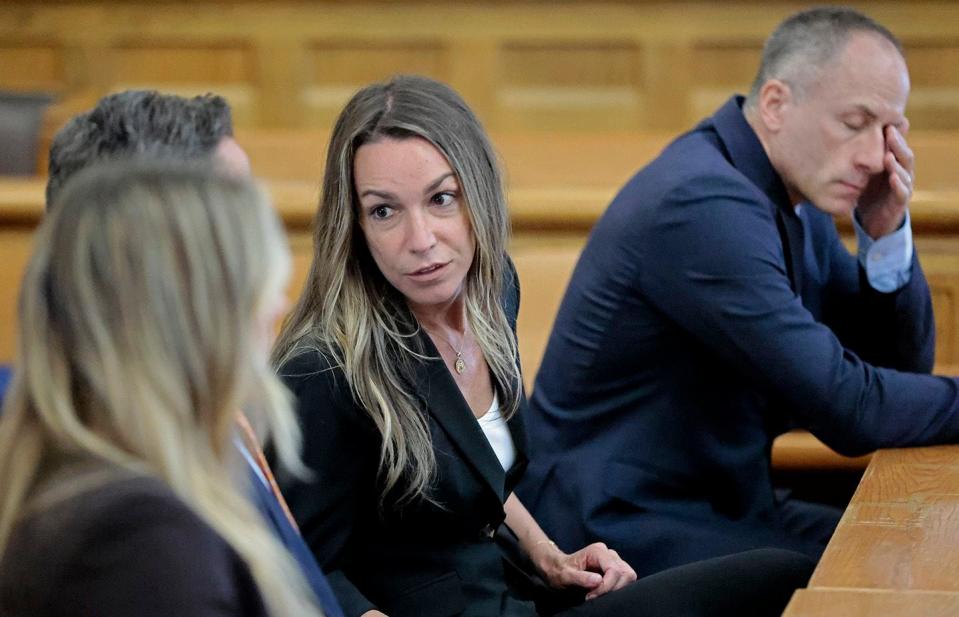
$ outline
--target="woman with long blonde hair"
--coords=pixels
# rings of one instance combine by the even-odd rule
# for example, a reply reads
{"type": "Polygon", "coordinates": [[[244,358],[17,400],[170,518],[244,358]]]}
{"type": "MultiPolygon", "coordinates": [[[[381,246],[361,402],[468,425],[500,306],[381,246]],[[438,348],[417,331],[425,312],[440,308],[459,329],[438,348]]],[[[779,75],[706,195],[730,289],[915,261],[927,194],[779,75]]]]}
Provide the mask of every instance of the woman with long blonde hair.
{"type": "Polygon", "coordinates": [[[285,495],[309,545],[326,570],[347,616],[436,617],[457,615],[530,617],[548,612],[566,615],[779,615],[794,587],[803,583],[812,566],[804,556],[766,552],[682,568],[637,582],[633,569],[600,541],[585,547],[556,547],[512,492],[527,464],[523,423],[525,404],[514,333],[519,300],[519,281],[508,257],[509,219],[499,166],[489,139],[465,102],[447,86],[427,78],[403,76],[359,90],[342,111],[330,140],[321,201],[314,225],[314,258],[304,292],[281,331],[272,359],[296,397],[304,436],[304,461],[313,473],[310,480],[283,480],[285,495]],[[732,582],[724,575],[739,568],[767,576],[765,585],[745,575],[732,582]]]}
{"type": "Polygon", "coordinates": [[[282,464],[298,470],[298,428],[267,361],[273,323],[280,310],[291,261],[280,224],[264,196],[249,180],[225,177],[207,169],[155,162],[95,166],[70,181],[40,228],[21,289],[19,308],[20,339],[13,382],[0,421],[0,614],[13,616],[232,615],[301,617],[320,614],[297,568],[245,497],[249,475],[236,445],[235,415],[241,408],[259,430],[270,435],[282,464]]]}

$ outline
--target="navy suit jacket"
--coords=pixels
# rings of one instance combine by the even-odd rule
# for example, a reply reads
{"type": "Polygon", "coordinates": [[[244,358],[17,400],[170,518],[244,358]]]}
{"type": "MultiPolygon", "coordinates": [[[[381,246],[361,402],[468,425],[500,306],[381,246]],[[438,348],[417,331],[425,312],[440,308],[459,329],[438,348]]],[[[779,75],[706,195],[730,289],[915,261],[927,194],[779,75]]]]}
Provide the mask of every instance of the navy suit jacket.
{"type": "Polygon", "coordinates": [[[342,611],[332,590],[312,554],[297,530],[292,526],[273,494],[263,483],[251,467],[250,480],[254,503],[278,538],[299,565],[306,580],[316,596],[326,617],[343,617],[342,611]]]}
{"type": "Polygon", "coordinates": [[[733,98],[691,132],[679,138],[627,183],[594,228],[566,290],[533,391],[529,419],[531,464],[518,493],[544,527],[566,551],[600,539],[612,545],[642,574],[698,559],[760,546],[778,546],[816,553],[785,531],[769,477],[772,438],[795,426],[807,428],[833,448],[850,456],[879,448],[953,441],[959,436],[959,388],[955,379],[929,376],[934,354],[934,324],[928,285],[915,257],[908,285],[887,295],[871,289],[856,259],[843,248],[831,217],[807,204],[797,212],[740,107],[742,98],[733,98]]]}

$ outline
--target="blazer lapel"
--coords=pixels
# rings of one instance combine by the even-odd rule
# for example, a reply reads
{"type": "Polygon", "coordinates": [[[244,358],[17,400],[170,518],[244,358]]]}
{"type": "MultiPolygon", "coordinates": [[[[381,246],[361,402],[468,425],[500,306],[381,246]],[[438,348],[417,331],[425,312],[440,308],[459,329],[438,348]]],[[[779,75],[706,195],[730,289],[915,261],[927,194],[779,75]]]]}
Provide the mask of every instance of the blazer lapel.
{"type": "Polygon", "coordinates": [[[460,451],[464,460],[468,462],[485,484],[492,490],[499,500],[505,499],[505,473],[497,458],[453,378],[429,337],[421,332],[425,352],[431,359],[425,361],[418,372],[419,386],[418,391],[425,400],[429,412],[446,433],[451,441],[460,451]]]}
{"type": "Polygon", "coordinates": [[[804,233],[802,222],[799,216],[794,212],[787,212],[783,207],[779,207],[776,214],[780,235],[784,242],[784,252],[786,259],[786,265],[792,288],[797,295],[801,295],[802,288],[804,233]]]}
{"type": "Polygon", "coordinates": [[[797,295],[801,295],[802,287],[804,239],[803,224],[790,199],[781,178],[773,167],[752,127],[747,122],[741,109],[744,101],[743,97],[737,96],[732,98],[717,111],[709,122],[712,122],[734,166],[749,179],[768,197],[775,211],[776,224],[783,243],[784,259],[791,287],[797,295]]]}
{"type": "Polygon", "coordinates": [[[528,462],[526,435],[524,417],[526,413],[525,399],[521,402],[520,409],[507,422],[514,444],[516,457],[514,463],[507,472],[506,487],[507,494],[517,484],[527,468],[528,462]]]}

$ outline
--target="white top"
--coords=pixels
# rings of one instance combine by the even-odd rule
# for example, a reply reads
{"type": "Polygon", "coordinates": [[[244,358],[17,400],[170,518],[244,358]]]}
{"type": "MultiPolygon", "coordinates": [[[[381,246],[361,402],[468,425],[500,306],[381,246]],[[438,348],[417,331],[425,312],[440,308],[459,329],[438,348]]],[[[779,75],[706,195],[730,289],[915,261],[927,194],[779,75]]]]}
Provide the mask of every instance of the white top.
{"type": "Polygon", "coordinates": [[[494,390],[494,397],[488,412],[476,419],[504,470],[508,470],[514,463],[516,456],[514,443],[506,422],[501,414],[497,396],[494,390]]]}

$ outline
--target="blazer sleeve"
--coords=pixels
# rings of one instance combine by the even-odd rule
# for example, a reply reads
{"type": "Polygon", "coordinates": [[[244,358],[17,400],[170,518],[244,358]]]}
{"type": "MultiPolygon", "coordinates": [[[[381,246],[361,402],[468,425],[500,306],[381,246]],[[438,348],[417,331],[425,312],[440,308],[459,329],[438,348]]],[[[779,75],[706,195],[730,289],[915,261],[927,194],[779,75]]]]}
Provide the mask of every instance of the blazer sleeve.
{"type": "Polygon", "coordinates": [[[117,500],[100,512],[56,591],[59,602],[71,603],[71,613],[114,617],[137,616],[228,617],[243,615],[267,616],[255,584],[245,565],[224,540],[184,504],[171,495],[152,491],[137,491],[117,500]]]}
{"type": "Polygon", "coordinates": [[[817,213],[812,233],[815,241],[821,239],[828,248],[828,257],[820,261],[830,269],[824,294],[823,320],[834,331],[845,346],[854,351],[865,361],[874,365],[908,372],[929,373],[933,369],[935,349],[935,327],[930,290],[915,251],[912,259],[910,280],[906,285],[892,293],[879,292],[871,287],[865,271],[856,257],[850,254],[842,244],[831,217],[817,213]]]}
{"type": "Polygon", "coordinates": [[[955,440],[959,435],[959,388],[956,380],[880,368],[867,363],[846,349],[831,329],[813,318],[790,287],[778,233],[770,208],[740,181],[722,176],[678,186],[667,197],[667,206],[636,243],[639,257],[638,285],[643,297],[742,376],[786,400],[811,431],[841,453],[856,454],[881,447],[917,445],[955,440]]]}
{"type": "Polygon", "coordinates": [[[331,366],[323,354],[311,352],[281,367],[280,375],[293,394],[303,435],[303,460],[312,475],[307,482],[281,475],[278,483],[307,544],[325,572],[346,616],[354,616],[376,608],[351,581],[343,569],[350,564],[349,543],[357,521],[376,513],[377,463],[379,459],[379,435],[363,411],[355,404],[346,379],[340,369],[331,366]]]}

